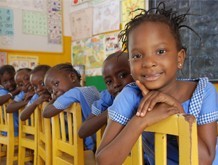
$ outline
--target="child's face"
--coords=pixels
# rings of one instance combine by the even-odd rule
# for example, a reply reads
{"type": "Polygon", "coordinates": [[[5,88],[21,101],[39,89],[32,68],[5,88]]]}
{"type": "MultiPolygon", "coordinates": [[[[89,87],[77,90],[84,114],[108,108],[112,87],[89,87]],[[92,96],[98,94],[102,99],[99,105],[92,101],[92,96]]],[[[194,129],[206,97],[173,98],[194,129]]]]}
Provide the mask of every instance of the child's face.
{"type": "Polygon", "coordinates": [[[35,93],[36,93],[40,96],[43,94],[48,92],[44,84],[44,81],[45,71],[40,71],[36,72],[30,75],[30,81],[32,86],[33,86],[35,93]]]}
{"type": "Polygon", "coordinates": [[[17,85],[20,89],[26,93],[31,87],[32,89],[30,82],[29,77],[30,79],[30,73],[25,70],[22,70],[18,72],[15,74],[15,81],[17,85]]]}
{"type": "Polygon", "coordinates": [[[139,80],[142,83],[149,89],[153,90],[155,89],[159,89],[163,88],[167,86],[170,88],[170,83],[175,82],[176,78],[176,73],[180,63],[183,64],[185,56],[185,53],[183,49],[178,52],[176,45],[176,41],[169,28],[166,24],[157,22],[147,22],[140,25],[133,30],[129,35],[129,43],[128,48],[129,52],[130,66],[132,75],[135,80],[139,80]]]}
{"type": "Polygon", "coordinates": [[[47,90],[50,94],[52,99],[54,99],[53,94],[51,80],[51,75],[50,77],[46,75],[44,78],[44,83],[47,90]]]}
{"type": "Polygon", "coordinates": [[[14,78],[14,74],[11,74],[7,72],[6,72],[2,75],[1,80],[1,84],[4,88],[10,92],[14,90],[15,90],[16,86],[16,84],[14,78]]]}
{"type": "Polygon", "coordinates": [[[46,86],[47,87],[52,89],[52,98],[56,98],[61,95],[63,94],[70,89],[76,86],[72,85],[74,84],[71,74],[72,73],[67,73],[63,71],[53,71],[51,72],[47,75],[45,80],[46,86]]]}
{"type": "Polygon", "coordinates": [[[103,77],[108,90],[109,91],[111,95],[115,97],[127,84],[133,81],[133,79],[131,75],[130,74],[130,68],[129,63],[127,58],[121,55],[118,57],[116,56],[109,59],[104,62],[103,71],[103,77]]]}

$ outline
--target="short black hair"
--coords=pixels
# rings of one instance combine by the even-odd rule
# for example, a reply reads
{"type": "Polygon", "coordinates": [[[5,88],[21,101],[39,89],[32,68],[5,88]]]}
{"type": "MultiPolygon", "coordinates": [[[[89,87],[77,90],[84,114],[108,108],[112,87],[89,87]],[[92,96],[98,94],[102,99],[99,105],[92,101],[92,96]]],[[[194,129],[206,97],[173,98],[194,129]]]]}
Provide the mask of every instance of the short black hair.
{"type": "Polygon", "coordinates": [[[0,67],[0,77],[3,76],[3,75],[5,72],[11,74],[15,74],[15,68],[11,65],[4,65],[0,67]]]}
{"type": "Polygon", "coordinates": [[[59,71],[63,71],[67,73],[75,73],[79,81],[81,80],[81,76],[76,70],[71,63],[60,63],[62,64],[58,64],[50,68],[47,73],[54,71],[54,70],[59,71]]]}
{"type": "Polygon", "coordinates": [[[37,65],[31,72],[31,74],[41,71],[47,72],[51,67],[48,65],[37,65]]]}

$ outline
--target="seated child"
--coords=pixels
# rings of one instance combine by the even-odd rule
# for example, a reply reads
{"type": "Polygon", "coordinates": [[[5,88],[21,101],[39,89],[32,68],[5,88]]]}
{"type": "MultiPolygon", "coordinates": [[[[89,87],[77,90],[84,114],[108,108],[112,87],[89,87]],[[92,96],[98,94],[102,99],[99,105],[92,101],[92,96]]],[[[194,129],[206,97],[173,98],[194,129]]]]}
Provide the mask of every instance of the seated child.
{"type": "MultiPolygon", "coordinates": [[[[11,99],[13,99],[15,95],[16,95],[20,92],[19,88],[16,88],[16,84],[14,80],[15,70],[13,66],[9,65],[4,65],[0,67],[0,75],[1,79],[0,80],[1,84],[0,91],[0,105],[2,105],[7,102],[11,99]]],[[[18,136],[18,112],[14,113],[13,112],[14,124],[14,135],[17,136],[18,136]]],[[[8,135],[5,132],[0,133],[4,136],[8,135]]]]}
{"type": "Polygon", "coordinates": [[[44,77],[49,68],[51,67],[47,65],[38,65],[31,71],[30,78],[30,82],[35,92],[34,96],[32,98],[28,103],[22,112],[21,111],[20,118],[21,120],[25,120],[29,118],[36,108],[37,106],[46,101],[48,102],[50,99],[50,94],[47,90],[44,84],[44,77]]]}
{"type": "Polygon", "coordinates": [[[100,99],[96,101],[92,104],[92,113],[83,123],[79,131],[79,136],[82,138],[93,135],[96,132],[104,125],[107,123],[107,108],[112,105],[114,99],[125,86],[129,83],[133,81],[133,79],[130,73],[130,68],[128,58],[129,58],[127,53],[117,52],[110,55],[104,60],[102,73],[107,89],[107,90],[102,91],[101,94],[100,99]]]}
{"type": "Polygon", "coordinates": [[[15,75],[15,81],[18,87],[22,91],[17,95],[15,96],[13,101],[8,105],[7,110],[6,108],[7,113],[11,113],[16,112],[21,108],[25,106],[32,97],[34,94],[34,92],[29,80],[31,69],[27,68],[22,68],[17,71],[15,75]]]}
{"type": "Polygon", "coordinates": [[[5,103],[9,100],[11,99],[20,92],[19,88],[16,88],[16,84],[14,80],[15,70],[13,66],[11,65],[4,65],[0,67],[0,85],[0,105],[4,104],[5,103]]]}
{"type": "MultiPolygon", "coordinates": [[[[75,102],[76,102],[80,103],[82,110],[82,119],[83,121],[88,117],[91,112],[91,106],[93,102],[99,99],[99,93],[95,87],[81,87],[80,84],[80,80],[81,76],[78,73],[73,67],[72,64],[68,63],[62,63],[64,64],[59,64],[49,69],[45,76],[45,77],[44,81],[46,86],[51,93],[52,97],[52,101],[46,106],[43,112],[43,116],[47,118],[49,118],[56,115],[61,112],[75,102]]],[[[89,137],[85,139],[85,149],[92,150],[94,150],[95,145],[93,140],[92,137],[89,137]]]]}
{"type": "MultiPolygon", "coordinates": [[[[108,108],[109,120],[100,145],[96,153],[96,158],[97,164],[121,164],[128,155],[139,136],[143,133],[143,144],[145,154],[144,159],[145,163],[151,165],[155,164],[154,155],[154,137],[150,136],[149,132],[144,132],[145,128],[174,114],[181,113],[185,113],[194,115],[197,123],[198,139],[198,157],[200,165],[205,165],[218,164],[214,158],[218,151],[216,151],[216,142],[217,138],[216,131],[218,116],[218,107],[216,90],[213,84],[209,82],[206,77],[193,80],[181,80],[177,79],[177,72],[183,68],[186,55],[186,50],[183,46],[181,38],[180,29],[186,27],[191,28],[184,24],[189,13],[180,14],[172,8],[167,8],[162,1],[158,6],[147,11],[143,10],[128,23],[120,35],[123,42],[124,50],[128,48],[131,73],[136,83],[132,83],[126,86],[113,102],[113,105],[108,108]]],[[[167,165],[179,165],[178,139],[174,136],[167,136],[167,165]]]]}

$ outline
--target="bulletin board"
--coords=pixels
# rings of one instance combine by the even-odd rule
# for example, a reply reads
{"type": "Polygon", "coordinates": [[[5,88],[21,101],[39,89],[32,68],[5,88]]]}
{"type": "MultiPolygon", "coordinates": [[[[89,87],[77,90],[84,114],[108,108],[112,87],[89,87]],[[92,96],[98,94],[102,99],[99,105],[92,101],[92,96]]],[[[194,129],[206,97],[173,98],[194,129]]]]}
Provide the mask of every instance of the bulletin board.
{"type": "Polygon", "coordinates": [[[39,52],[50,52],[59,53],[63,52],[62,15],[62,4],[61,0],[31,0],[27,1],[23,0],[19,1],[11,0],[5,1],[0,1],[0,45],[1,50],[9,50],[39,52]]]}
{"type": "MultiPolygon", "coordinates": [[[[190,8],[189,14],[190,12],[194,15],[187,16],[187,20],[186,24],[197,32],[200,38],[194,33],[190,30],[184,29],[186,30],[181,31],[183,43],[183,46],[187,48],[187,55],[185,65],[182,71],[179,76],[182,78],[190,78],[192,79],[200,77],[208,77],[210,81],[217,82],[218,80],[218,66],[217,68],[218,56],[217,50],[218,46],[218,28],[217,24],[218,20],[218,0],[211,0],[207,1],[203,0],[194,1],[190,0],[182,0],[184,1],[176,0],[165,0],[166,7],[171,7],[175,9],[184,14],[190,8]]],[[[154,7],[163,0],[154,0],[150,2],[150,7],[154,7]]]]}

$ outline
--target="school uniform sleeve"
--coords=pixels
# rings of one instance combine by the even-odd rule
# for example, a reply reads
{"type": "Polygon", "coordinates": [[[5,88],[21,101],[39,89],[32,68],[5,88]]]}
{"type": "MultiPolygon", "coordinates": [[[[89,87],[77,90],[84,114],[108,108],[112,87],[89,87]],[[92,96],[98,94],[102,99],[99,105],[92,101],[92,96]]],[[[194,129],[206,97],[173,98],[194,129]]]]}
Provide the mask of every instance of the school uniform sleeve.
{"type": "Polygon", "coordinates": [[[67,107],[70,107],[71,104],[75,102],[79,102],[79,97],[80,99],[81,92],[75,88],[73,88],[69,90],[62,95],[58,97],[54,103],[53,102],[53,106],[57,109],[62,110],[69,108],[67,107]]]}
{"type": "Polygon", "coordinates": [[[109,118],[114,121],[120,123],[118,124],[126,125],[129,120],[135,115],[142,96],[140,89],[134,84],[136,83],[132,83],[123,88],[123,90],[116,97],[112,105],[108,109],[109,118]]]}
{"type": "Polygon", "coordinates": [[[1,87],[0,88],[0,96],[2,96],[8,94],[8,91],[5,89],[1,87]]]}
{"type": "Polygon", "coordinates": [[[217,93],[215,88],[209,81],[208,83],[208,78],[200,78],[198,81],[198,83],[196,88],[193,94],[191,99],[183,103],[183,106],[185,113],[191,114],[195,116],[196,120],[198,125],[202,125],[210,123],[218,120],[218,110],[217,93]]]}
{"type": "Polygon", "coordinates": [[[29,101],[27,105],[25,106],[29,106],[40,97],[39,96],[38,94],[34,94],[30,100],[29,101]]]}
{"type": "Polygon", "coordinates": [[[217,95],[215,87],[209,82],[206,87],[204,91],[204,93],[202,105],[200,113],[198,119],[198,124],[201,125],[207,124],[218,120],[218,108],[217,95]]]}
{"type": "Polygon", "coordinates": [[[100,115],[100,114],[106,110],[107,110],[108,107],[112,105],[114,98],[108,91],[109,90],[105,90],[101,92],[100,95],[100,99],[96,101],[93,103],[91,109],[92,107],[92,114],[94,114],[96,116],[100,115]]]}
{"type": "Polygon", "coordinates": [[[24,100],[25,94],[22,90],[19,94],[14,97],[14,101],[19,102],[23,100],[24,100]]]}

